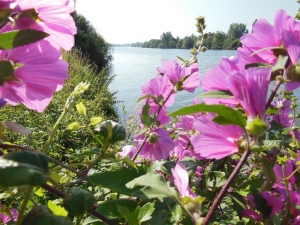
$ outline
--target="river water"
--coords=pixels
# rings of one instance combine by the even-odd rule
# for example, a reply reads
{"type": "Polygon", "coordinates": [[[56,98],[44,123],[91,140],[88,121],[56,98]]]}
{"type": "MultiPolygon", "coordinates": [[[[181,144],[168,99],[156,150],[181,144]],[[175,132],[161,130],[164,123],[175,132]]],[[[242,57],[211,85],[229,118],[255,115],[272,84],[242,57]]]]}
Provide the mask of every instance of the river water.
{"type": "MultiPolygon", "coordinates": [[[[113,55],[114,59],[111,65],[110,72],[112,75],[116,75],[114,80],[110,85],[110,91],[117,92],[116,95],[119,102],[117,104],[118,112],[121,118],[127,119],[129,115],[136,106],[137,105],[137,101],[141,96],[141,85],[147,83],[147,81],[155,77],[157,73],[157,67],[161,67],[163,60],[173,60],[178,56],[179,56],[185,59],[189,59],[190,50],[182,49],[155,49],[131,47],[115,47],[113,55]]],[[[218,65],[223,56],[231,56],[236,54],[236,50],[207,50],[209,51],[199,53],[198,58],[198,63],[201,76],[211,68],[218,65]]],[[[186,106],[191,104],[194,97],[202,93],[201,89],[198,87],[194,93],[191,93],[184,91],[179,92],[176,97],[173,105],[167,109],[170,112],[181,107],[186,106]]]]}

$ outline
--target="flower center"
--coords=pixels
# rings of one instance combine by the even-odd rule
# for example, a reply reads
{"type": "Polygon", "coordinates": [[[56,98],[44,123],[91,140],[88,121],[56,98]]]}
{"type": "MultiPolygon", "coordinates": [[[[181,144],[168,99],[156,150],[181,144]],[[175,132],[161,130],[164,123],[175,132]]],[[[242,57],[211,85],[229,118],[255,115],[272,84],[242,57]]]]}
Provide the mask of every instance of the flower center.
{"type": "Polygon", "coordinates": [[[149,138],[148,136],[149,143],[153,144],[157,143],[157,142],[160,137],[159,138],[158,134],[154,133],[150,133],[149,138]]]}

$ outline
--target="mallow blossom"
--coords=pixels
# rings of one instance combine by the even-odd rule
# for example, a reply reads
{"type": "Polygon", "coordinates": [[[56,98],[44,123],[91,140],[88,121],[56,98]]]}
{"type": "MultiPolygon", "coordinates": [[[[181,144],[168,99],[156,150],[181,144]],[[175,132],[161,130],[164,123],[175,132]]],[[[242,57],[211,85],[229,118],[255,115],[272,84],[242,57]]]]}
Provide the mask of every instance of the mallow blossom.
{"type": "Polygon", "coordinates": [[[147,136],[144,134],[139,134],[134,136],[134,140],[137,144],[137,148],[144,142],[145,138],[147,138],[139,154],[144,158],[149,158],[153,160],[157,160],[166,159],[169,157],[169,153],[174,149],[175,145],[169,134],[167,130],[160,128],[156,129],[153,129],[147,136]]]}
{"type": "MultiPolygon", "coordinates": [[[[0,222],[3,222],[1,223],[6,224],[12,220],[15,221],[17,221],[18,217],[18,213],[17,209],[13,208],[9,210],[10,214],[11,215],[3,214],[5,213],[0,213],[0,222]]],[[[2,209],[2,205],[0,201],[0,210],[2,209]]]]}
{"type": "Polygon", "coordinates": [[[243,140],[243,136],[244,132],[243,132],[242,128],[235,125],[219,125],[211,120],[216,116],[212,114],[207,114],[197,118],[194,122],[194,128],[201,133],[193,136],[190,140],[194,148],[195,153],[199,154],[202,157],[209,159],[211,158],[220,159],[230,155],[238,152],[240,145],[243,140]]]}
{"type": "Polygon", "coordinates": [[[177,90],[177,91],[186,90],[193,93],[195,90],[199,85],[200,74],[199,73],[198,65],[199,64],[195,63],[187,67],[185,65],[181,65],[180,59],[176,59],[172,61],[167,60],[163,61],[163,67],[161,68],[157,68],[158,72],[162,75],[166,77],[176,86],[177,90]]]}
{"type": "Polygon", "coordinates": [[[182,198],[187,197],[196,197],[197,195],[191,191],[189,184],[189,176],[187,171],[184,167],[180,162],[177,162],[175,168],[173,168],[171,169],[172,175],[174,179],[173,181],[179,193],[182,198]]]}
{"type": "Polygon", "coordinates": [[[8,104],[15,105],[22,103],[30,109],[37,110],[38,112],[42,112],[50,102],[53,96],[54,92],[59,91],[63,86],[65,80],[69,77],[68,72],[68,64],[64,61],[61,60],[61,55],[59,51],[51,45],[48,41],[43,40],[32,44],[31,45],[18,47],[11,50],[0,50],[0,65],[9,70],[10,74],[1,74],[0,93],[0,98],[4,99],[8,104]]]}
{"type": "MultiPolygon", "coordinates": [[[[256,53],[263,61],[259,62],[265,62],[273,65],[277,62],[279,55],[289,56],[290,62],[287,66],[289,68],[296,65],[300,56],[300,44],[299,46],[300,38],[300,23],[290,16],[283,10],[281,9],[276,12],[274,20],[274,26],[270,24],[267,20],[263,19],[259,19],[253,26],[253,33],[244,35],[241,39],[241,43],[243,44],[243,48],[249,49],[251,54],[256,53]]],[[[291,91],[295,89],[300,86],[300,82],[290,82],[286,84],[286,90],[291,91]]],[[[291,79],[291,81],[299,81],[299,77],[294,77],[293,71],[290,72],[292,73],[288,73],[288,79],[291,79]]]]}
{"type": "Polygon", "coordinates": [[[18,0],[17,3],[13,9],[11,16],[14,20],[13,24],[8,23],[1,31],[5,31],[23,29],[30,29],[43,31],[51,35],[44,39],[49,40],[53,46],[58,48],[61,47],[66,50],[70,50],[74,45],[74,35],[78,32],[74,20],[70,14],[74,11],[74,0],[18,0]]]}

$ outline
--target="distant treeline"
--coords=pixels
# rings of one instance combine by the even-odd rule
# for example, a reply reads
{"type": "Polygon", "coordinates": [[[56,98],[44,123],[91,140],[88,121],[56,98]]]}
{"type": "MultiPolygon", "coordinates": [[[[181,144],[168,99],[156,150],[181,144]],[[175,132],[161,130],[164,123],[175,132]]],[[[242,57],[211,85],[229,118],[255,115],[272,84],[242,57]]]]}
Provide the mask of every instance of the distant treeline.
{"type": "MultiPolygon", "coordinates": [[[[226,33],[222,31],[212,32],[208,32],[208,38],[204,41],[203,45],[209,49],[236,49],[241,46],[240,39],[245,33],[248,33],[248,31],[245,24],[239,23],[232,23],[229,28],[228,32],[226,33]]],[[[193,34],[189,36],[186,36],[182,39],[178,37],[173,37],[171,32],[166,32],[161,35],[159,39],[152,39],[146,42],[138,42],[131,44],[132,47],[153,48],[163,48],[168,49],[172,48],[183,49],[189,49],[195,47],[198,40],[197,36],[193,34]]]]}

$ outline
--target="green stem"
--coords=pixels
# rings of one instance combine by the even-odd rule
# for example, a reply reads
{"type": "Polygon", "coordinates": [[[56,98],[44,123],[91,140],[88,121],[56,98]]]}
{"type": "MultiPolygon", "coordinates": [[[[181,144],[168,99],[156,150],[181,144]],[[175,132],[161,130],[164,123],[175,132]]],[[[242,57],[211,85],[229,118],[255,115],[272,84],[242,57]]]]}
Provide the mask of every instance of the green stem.
{"type": "Polygon", "coordinates": [[[46,153],[47,153],[50,146],[53,141],[54,135],[59,126],[60,123],[65,115],[66,115],[67,111],[67,107],[64,107],[64,109],[62,113],[56,122],[52,129],[48,139],[45,144],[43,148],[43,152],[46,153]]]}
{"type": "Polygon", "coordinates": [[[33,191],[34,187],[32,186],[28,186],[27,189],[26,194],[23,201],[19,211],[18,221],[17,219],[16,225],[20,225],[23,220],[24,215],[26,208],[28,202],[33,191]]]}

